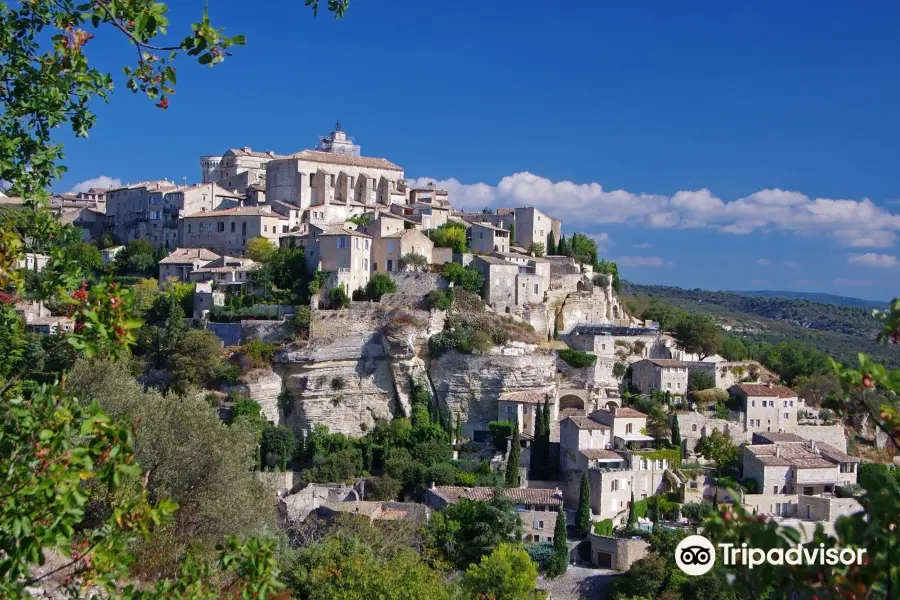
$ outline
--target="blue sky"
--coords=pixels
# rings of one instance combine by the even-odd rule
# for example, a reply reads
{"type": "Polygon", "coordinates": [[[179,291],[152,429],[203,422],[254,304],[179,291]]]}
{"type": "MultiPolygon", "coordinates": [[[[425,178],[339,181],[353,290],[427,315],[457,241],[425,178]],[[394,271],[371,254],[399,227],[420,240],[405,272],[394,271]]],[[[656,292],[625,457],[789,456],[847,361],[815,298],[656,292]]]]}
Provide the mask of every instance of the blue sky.
{"type": "MultiPolygon", "coordinates": [[[[439,180],[451,190],[453,203],[469,208],[531,203],[562,219],[566,234],[576,230],[597,236],[607,257],[618,260],[623,277],[634,281],[716,289],[790,289],[885,299],[900,293],[900,201],[900,118],[900,38],[895,33],[900,4],[887,2],[606,2],[356,0],[344,21],[312,17],[300,0],[208,0],[214,23],[246,36],[249,44],[213,70],[180,61],[178,90],[166,112],[125,90],[118,72],[132,50],[112,34],[95,38],[88,49],[96,66],[113,72],[119,86],[109,105],[97,105],[98,123],[90,138],[67,146],[69,171],[56,188],[63,191],[100,176],[127,182],[155,178],[199,180],[199,156],[244,146],[287,153],[314,146],[339,117],[366,155],[386,157],[404,167],[408,178],[439,180]]],[[[172,14],[175,34],[200,12],[201,2],[182,0],[172,14]]]]}

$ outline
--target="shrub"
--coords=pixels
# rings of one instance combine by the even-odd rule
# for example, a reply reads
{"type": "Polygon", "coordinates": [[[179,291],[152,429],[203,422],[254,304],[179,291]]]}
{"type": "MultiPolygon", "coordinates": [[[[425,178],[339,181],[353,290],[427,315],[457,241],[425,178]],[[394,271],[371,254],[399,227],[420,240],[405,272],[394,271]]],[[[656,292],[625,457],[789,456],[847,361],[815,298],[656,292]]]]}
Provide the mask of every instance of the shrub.
{"type": "Polygon", "coordinates": [[[594,523],[594,533],[605,536],[612,536],[613,532],[613,523],[611,519],[607,519],[594,523]]]}
{"type": "Polygon", "coordinates": [[[700,522],[707,516],[713,512],[713,506],[711,502],[705,500],[698,503],[694,502],[684,504],[681,511],[683,516],[694,522],[700,522]]]}
{"type": "Polygon", "coordinates": [[[567,348],[558,351],[559,356],[569,365],[574,368],[581,368],[591,366],[595,364],[597,359],[595,355],[590,354],[580,351],[567,348]]]}
{"type": "Polygon", "coordinates": [[[340,283],[340,285],[332,289],[329,294],[329,298],[332,308],[340,309],[347,308],[350,303],[350,298],[347,294],[344,285],[340,283]]]}
{"type": "Polygon", "coordinates": [[[727,406],[723,404],[717,403],[714,406],[714,414],[717,419],[727,420],[729,416],[730,412],[727,406]]]}
{"type": "Polygon", "coordinates": [[[524,547],[530,558],[537,565],[539,572],[546,572],[550,566],[556,554],[555,548],[551,542],[540,542],[538,543],[526,544],[524,547]]]}
{"type": "Polygon", "coordinates": [[[489,333],[478,329],[471,334],[471,344],[472,350],[481,353],[485,353],[491,349],[494,344],[489,333]]]}
{"type": "Polygon", "coordinates": [[[396,293],[396,284],[391,277],[383,273],[379,273],[372,276],[366,287],[366,295],[368,299],[378,302],[384,294],[392,293],[396,293]]]}
{"type": "Polygon", "coordinates": [[[277,347],[274,343],[268,343],[258,339],[255,339],[241,347],[241,351],[246,357],[250,359],[254,366],[263,366],[271,364],[277,347]]]}
{"type": "Polygon", "coordinates": [[[689,373],[688,380],[688,391],[706,390],[715,388],[715,375],[706,371],[694,370],[689,373]]]}
{"type": "Polygon", "coordinates": [[[598,287],[605,288],[609,285],[609,276],[604,274],[598,274],[593,277],[592,281],[593,285],[598,287]]]}
{"type": "Polygon", "coordinates": [[[292,320],[291,324],[294,330],[297,331],[310,328],[312,317],[312,311],[309,305],[297,306],[297,310],[292,320]]]}
{"type": "Polygon", "coordinates": [[[688,398],[694,402],[705,405],[717,403],[723,403],[729,400],[730,396],[726,391],[716,388],[710,389],[693,391],[688,393],[688,398]]]}
{"type": "Polygon", "coordinates": [[[424,255],[413,252],[404,254],[400,257],[399,262],[400,268],[404,270],[411,270],[417,272],[424,271],[428,264],[427,258],[424,255]]]}
{"type": "Polygon", "coordinates": [[[219,367],[218,372],[218,378],[229,385],[233,385],[237,383],[241,375],[241,370],[239,366],[232,362],[222,362],[219,367]]]}
{"type": "Polygon", "coordinates": [[[426,297],[426,305],[429,310],[439,310],[446,311],[452,306],[452,296],[446,291],[439,289],[434,289],[429,292],[426,297]]]}
{"type": "Polygon", "coordinates": [[[345,381],[343,377],[338,376],[333,378],[332,379],[330,385],[332,390],[337,391],[343,390],[345,387],[345,381]]]}
{"type": "Polygon", "coordinates": [[[471,293],[481,294],[484,284],[484,279],[482,275],[478,270],[471,266],[465,267],[457,263],[446,263],[442,270],[442,275],[454,283],[455,286],[460,286],[471,293]]]}

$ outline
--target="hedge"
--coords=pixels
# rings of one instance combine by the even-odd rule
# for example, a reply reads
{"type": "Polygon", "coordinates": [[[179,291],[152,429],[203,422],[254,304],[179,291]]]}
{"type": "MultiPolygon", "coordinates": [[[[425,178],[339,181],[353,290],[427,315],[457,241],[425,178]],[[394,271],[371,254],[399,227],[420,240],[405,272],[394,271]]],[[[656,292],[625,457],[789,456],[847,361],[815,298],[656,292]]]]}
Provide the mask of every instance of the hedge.
{"type": "Polygon", "coordinates": [[[613,533],[613,523],[611,519],[607,519],[594,523],[594,533],[598,535],[611,537],[613,533]]]}
{"type": "Polygon", "coordinates": [[[590,354],[580,351],[567,348],[558,351],[559,356],[569,365],[574,368],[582,368],[594,365],[597,359],[596,355],[590,354]]]}

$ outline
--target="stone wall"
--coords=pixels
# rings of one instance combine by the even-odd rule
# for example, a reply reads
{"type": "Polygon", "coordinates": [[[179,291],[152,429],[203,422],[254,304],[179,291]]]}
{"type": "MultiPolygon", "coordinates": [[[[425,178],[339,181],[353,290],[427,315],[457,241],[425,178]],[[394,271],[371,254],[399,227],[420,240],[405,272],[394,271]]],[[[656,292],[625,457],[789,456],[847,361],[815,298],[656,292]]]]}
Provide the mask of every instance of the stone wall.
{"type": "Polygon", "coordinates": [[[348,335],[356,335],[377,330],[381,323],[381,307],[376,304],[362,303],[349,309],[339,310],[324,310],[315,312],[310,326],[310,340],[332,340],[348,335]]]}
{"type": "Polygon", "coordinates": [[[206,323],[206,329],[214,333],[218,339],[222,341],[225,346],[240,346],[242,339],[242,328],[240,323],[206,323]]]}
{"type": "Polygon", "coordinates": [[[724,361],[715,363],[711,362],[693,361],[688,363],[689,372],[699,371],[708,373],[714,376],[715,380],[715,387],[726,390],[732,386],[740,383],[743,378],[750,376],[751,371],[755,366],[755,371],[759,376],[759,364],[753,361],[724,361]]]}
{"type": "Polygon", "coordinates": [[[598,553],[611,554],[611,567],[618,571],[628,571],[635,562],[645,557],[649,551],[649,543],[643,540],[623,539],[590,533],[591,561],[595,565],[599,564],[598,559],[598,553]]]}
{"type": "Polygon", "coordinates": [[[768,516],[774,516],[797,517],[798,496],[789,494],[745,494],[742,503],[746,507],[751,511],[755,510],[758,514],[768,516]]]}
{"type": "Polygon", "coordinates": [[[464,436],[472,438],[474,431],[487,431],[487,423],[498,418],[498,398],[501,392],[536,389],[546,389],[554,384],[555,360],[553,356],[542,354],[528,354],[521,356],[489,355],[466,355],[450,352],[431,360],[429,372],[437,397],[439,408],[452,411],[455,420],[457,416],[462,416],[464,436]]]}
{"type": "Polygon", "coordinates": [[[286,321],[274,320],[244,320],[240,322],[241,334],[241,343],[245,343],[253,339],[257,339],[267,342],[280,342],[293,336],[289,326],[286,321]]]}
{"type": "Polygon", "coordinates": [[[860,511],[862,507],[858,501],[852,498],[838,498],[832,497],[799,495],[798,500],[797,516],[802,519],[814,521],[827,521],[832,522],[841,516],[849,515],[860,511]]]}
{"type": "Polygon", "coordinates": [[[805,439],[826,443],[836,448],[842,452],[847,452],[847,441],[843,425],[841,424],[835,424],[831,425],[797,425],[797,435],[805,439]]]}

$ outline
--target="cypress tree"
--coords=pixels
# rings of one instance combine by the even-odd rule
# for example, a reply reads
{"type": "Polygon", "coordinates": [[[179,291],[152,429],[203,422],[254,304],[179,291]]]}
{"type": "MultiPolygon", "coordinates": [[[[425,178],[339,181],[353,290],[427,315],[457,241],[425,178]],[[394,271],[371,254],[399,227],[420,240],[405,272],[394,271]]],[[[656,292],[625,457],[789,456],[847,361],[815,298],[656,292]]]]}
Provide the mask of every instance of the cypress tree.
{"type": "Polygon", "coordinates": [[[547,237],[546,255],[550,256],[556,254],[556,247],[555,236],[552,230],[551,230],[547,237]]]}
{"type": "Polygon", "coordinates": [[[536,407],[534,435],[531,450],[531,479],[544,479],[546,474],[544,460],[544,435],[543,412],[540,407],[536,407]]]}
{"type": "Polygon", "coordinates": [[[636,525],[637,519],[635,511],[635,505],[634,494],[632,490],[631,495],[631,500],[629,506],[627,521],[627,528],[632,529],[636,525]]]}
{"type": "Polygon", "coordinates": [[[565,236],[561,234],[559,242],[557,245],[556,250],[557,255],[561,255],[562,256],[566,255],[567,251],[567,246],[565,236]]]}
{"type": "Polygon", "coordinates": [[[545,398],[544,406],[542,410],[543,434],[543,453],[541,457],[545,478],[549,479],[555,477],[556,471],[555,465],[551,461],[550,441],[551,417],[551,412],[549,402],[549,398],[545,398]]]}
{"type": "Polygon", "coordinates": [[[520,449],[520,444],[519,427],[517,421],[513,422],[513,431],[512,442],[506,467],[505,480],[508,487],[514,488],[519,486],[520,449]]]}
{"type": "Polygon", "coordinates": [[[590,489],[588,470],[583,473],[580,489],[580,492],[576,524],[579,536],[584,537],[590,532],[591,526],[590,489]]]}
{"type": "Polygon", "coordinates": [[[510,246],[515,245],[516,245],[515,236],[515,222],[513,221],[510,225],[509,233],[510,241],[510,246]]]}
{"type": "Polygon", "coordinates": [[[713,501],[713,509],[716,510],[718,509],[718,489],[716,489],[716,490],[713,501]]]}
{"type": "Polygon", "coordinates": [[[567,536],[566,517],[562,505],[558,510],[553,540],[554,552],[553,558],[548,566],[547,573],[549,577],[556,577],[562,575],[567,569],[569,558],[569,552],[567,542],[567,536]]]}
{"type": "Polygon", "coordinates": [[[461,415],[457,415],[456,432],[456,439],[458,443],[462,438],[462,430],[461,415]]]}
{"type": "Polygon", "coordinates": [[[682,439],[681,437],[678,416],[676,415],[673,420],[673,423],[671,433],[671,441],[674,447],[681,449],[682,445],[682,439]]]}

